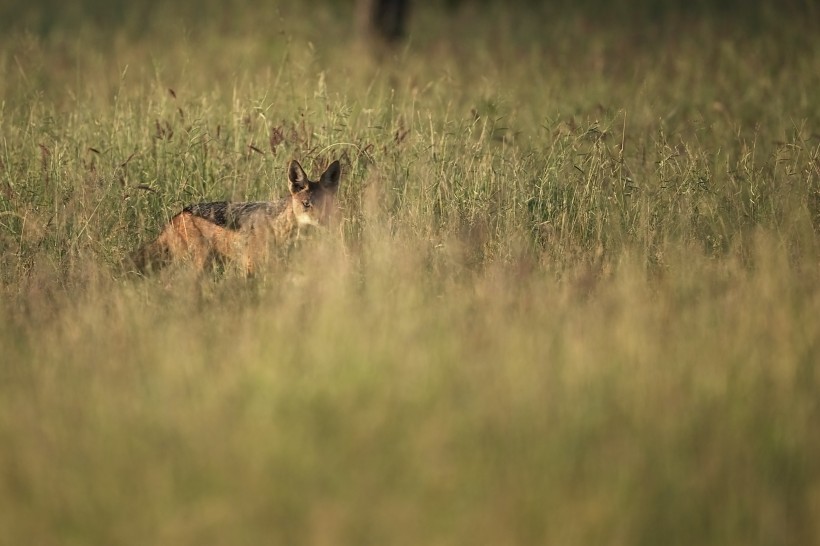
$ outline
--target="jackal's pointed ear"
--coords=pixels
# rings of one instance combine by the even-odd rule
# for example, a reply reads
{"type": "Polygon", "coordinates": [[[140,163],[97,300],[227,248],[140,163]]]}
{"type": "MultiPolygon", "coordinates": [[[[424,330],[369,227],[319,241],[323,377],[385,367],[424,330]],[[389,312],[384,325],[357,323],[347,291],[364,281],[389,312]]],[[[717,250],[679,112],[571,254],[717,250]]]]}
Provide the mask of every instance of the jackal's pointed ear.
{"type": "Polygon", "coordinates": [[[307,175],[301,166],[296,160],[292,160],[289,167],[288,172],[289,189],[291,193],[297,193],[307,187],[308,183],[307,175]]]}
{"type": "Polygon", "coordinates": [[[324,187],[330,189],[337,189],[340,179],[341,171],[340,162],[337,160],[330,164],[330,165],[322,175],[320,179],[320,184],[324,187]]]}

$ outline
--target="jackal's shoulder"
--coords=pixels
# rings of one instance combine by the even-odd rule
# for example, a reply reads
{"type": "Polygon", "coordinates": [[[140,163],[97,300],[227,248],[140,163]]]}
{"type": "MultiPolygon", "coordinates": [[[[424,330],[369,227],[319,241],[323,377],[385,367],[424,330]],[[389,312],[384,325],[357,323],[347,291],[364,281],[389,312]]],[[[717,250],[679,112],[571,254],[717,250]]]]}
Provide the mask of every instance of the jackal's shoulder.
{"type": "Polygon", "coordinates": [[[255,218],[262,217],[275,217],[285,212],[288,202],[287,198],[278,201],[268,202],[264,201],[260,202],[212,202],[192,204],[185,207],[183,212],[209,221],[218,226],[230,229],[240,229],[255,218]]]}

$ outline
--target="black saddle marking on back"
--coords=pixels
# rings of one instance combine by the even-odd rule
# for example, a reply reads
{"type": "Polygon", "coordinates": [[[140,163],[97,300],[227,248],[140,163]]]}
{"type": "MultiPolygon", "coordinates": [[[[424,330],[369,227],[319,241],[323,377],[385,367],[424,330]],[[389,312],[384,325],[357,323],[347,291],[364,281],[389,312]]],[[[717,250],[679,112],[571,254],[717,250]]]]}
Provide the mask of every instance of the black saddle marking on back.
{"type": "Polygon", "coordinates": [[[268,214],[273,215],[280,210],[284,208],[281,203],[259,202],[249,202],[235,203],[223,201],[219,202],[198,203],[186,206],[182,211],[207,220],[219,226],[231,229],[239,229],[254,211],[262,209],[268,214]]]}

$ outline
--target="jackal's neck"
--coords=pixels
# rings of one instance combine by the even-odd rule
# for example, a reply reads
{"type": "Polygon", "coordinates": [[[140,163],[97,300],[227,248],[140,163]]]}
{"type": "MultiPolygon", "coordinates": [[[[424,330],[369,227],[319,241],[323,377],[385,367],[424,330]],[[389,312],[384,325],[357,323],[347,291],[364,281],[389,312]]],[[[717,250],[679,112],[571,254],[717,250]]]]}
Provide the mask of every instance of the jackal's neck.
{"type": "Polygon", "coordinates": [[[287,199],[286,204],[281,212],[272,217],[269,223],[270,229],[274,237],[278,242],[283,243],[291,239],[296,237],[299,231],[299,225],[295,216],[290,199],[287,199]]]}

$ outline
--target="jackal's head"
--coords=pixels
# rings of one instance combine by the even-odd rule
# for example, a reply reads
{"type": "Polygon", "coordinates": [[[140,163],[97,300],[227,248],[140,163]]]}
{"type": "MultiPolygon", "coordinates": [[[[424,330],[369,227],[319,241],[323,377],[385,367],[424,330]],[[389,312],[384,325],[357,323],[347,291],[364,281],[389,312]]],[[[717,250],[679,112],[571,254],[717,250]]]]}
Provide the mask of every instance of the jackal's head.
{"type": "Polygon", "coordinates": [[[301,226],[326,226],[336,211],[336,194],[340,179],[341,169],[338,161],[333,161],[321,176],[318,182],[310,181],[298,161],[294,160],[290,164],[288,172],[289,188],[292,199],[291,206],[297,222],[301,226]]]}

